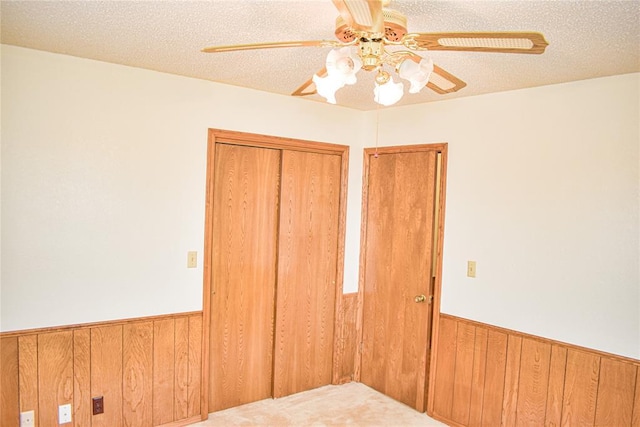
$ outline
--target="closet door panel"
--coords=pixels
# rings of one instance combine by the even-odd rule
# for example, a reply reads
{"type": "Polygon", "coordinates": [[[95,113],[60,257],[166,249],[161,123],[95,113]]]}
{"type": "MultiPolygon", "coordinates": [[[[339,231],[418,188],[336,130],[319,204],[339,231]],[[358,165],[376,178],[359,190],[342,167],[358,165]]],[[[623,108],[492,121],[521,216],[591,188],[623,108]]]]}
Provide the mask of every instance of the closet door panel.
{"type": "Polygon", "coordinates": [[[217,144],[215,155],[215,187],[213,213],[213,232],[210,341],[211,349],[209,411],[215,411],[271,397],[272,383],[274,308],[274,296],[276,273],[276,253],[280,151],[262,148],[217,144]]]}
{"type": "Polygon", "coordinates": [[[274,397],[280,397],[331,383],[333,348],[339,213],[341,156],[295,151],[283,151],[282,168],[277,289],[276,294],[276,324],[274,354],[274,397]]]}

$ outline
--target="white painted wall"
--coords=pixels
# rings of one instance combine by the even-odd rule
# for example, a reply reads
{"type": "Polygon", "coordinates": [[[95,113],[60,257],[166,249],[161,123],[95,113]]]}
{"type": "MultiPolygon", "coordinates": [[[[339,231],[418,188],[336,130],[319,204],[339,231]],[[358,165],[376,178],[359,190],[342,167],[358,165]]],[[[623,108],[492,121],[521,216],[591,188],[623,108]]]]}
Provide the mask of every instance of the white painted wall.
{"type": "MultiPolygon", "coordinates": [[[[202,309],[202,276],[207,128],[217,128],[344,144],[359,145],[362,117],[358,111],[187,78],[2,45],[2,219],[1,329],[5,331],[197,310],[202,309]],[[198,269],[186,269],[186,258],[188,250],[198,250],[198,269]]],[[[350,255],[347,262],[357,264],[357,255],[350,255]]],[[[350,203],[351,209],[359,216],[359,206],[350,203]]]]}
{"type": "Polygon", "coordinates": [[[640,83],[640,73],[386,110],[381,117],[380,139],[382,145],[449,142],[449,152],[443,273],[442,312],[605,351],[640,359],[640,83]],[[477,279],[466,277],[466,260],[477,260],[477,279]]]}
{"type": "MultiPolygon", "coordinates": [[[[2,214],[1,331],[169,313],[201,309],[204,196],[207,128],[219,128],[351,145],[345,268],[345,292],[357,290],[363,140],[373,147],[375,114],[174,76],[2,45],[2,214]],[[199,268],[186,270],[186,251],[199,251],[199,268]]],[[[380,111],[380,145],[449,142],[449,158],[442,311],[447,313],[632,357],[640,358],[640,233],[639,74],[635,74],[380,111]],[[478,261],[478,278],[465,278],[466,260],[478,261]]]]}

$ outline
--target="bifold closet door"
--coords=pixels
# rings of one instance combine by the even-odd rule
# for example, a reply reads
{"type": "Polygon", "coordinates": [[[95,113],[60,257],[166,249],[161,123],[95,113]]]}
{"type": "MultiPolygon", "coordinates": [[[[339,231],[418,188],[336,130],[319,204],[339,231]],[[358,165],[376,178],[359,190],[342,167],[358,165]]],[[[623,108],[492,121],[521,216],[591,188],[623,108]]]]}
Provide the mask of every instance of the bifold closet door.
{"type": "Polygon", "coordinates": [[[210,344],[209,408],[211,412],[271,397],[272,393],[273,340],[275,284],[276,277],[279,181],[281,150],[243,146],[216,144],[215,153],[212,260],[210,344]]]}
{"type": "Polygon", "coordinates": [[[337,155],[284,150],[282,160],[282,169],[276,301],[276,324],[274,354],[274,397],[284,396],[331,383],[332,373],[337,258],[340,195],[341,187],[341,157],[337,155]]]}

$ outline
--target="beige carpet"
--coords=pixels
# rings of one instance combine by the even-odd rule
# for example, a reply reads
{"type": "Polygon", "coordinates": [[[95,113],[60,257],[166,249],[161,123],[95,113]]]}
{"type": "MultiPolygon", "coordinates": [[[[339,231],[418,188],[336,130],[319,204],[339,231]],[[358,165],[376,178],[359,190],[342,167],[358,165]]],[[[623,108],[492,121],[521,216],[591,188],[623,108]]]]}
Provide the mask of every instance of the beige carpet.
{"type": "Polygon", "coordinates": [[[360,383],[353,382],[339,386],[330,385],[278,399],[268,399],[209,414],[209,419],[191,426],[357,426],[446,426],[441,423],[360,383]]]}

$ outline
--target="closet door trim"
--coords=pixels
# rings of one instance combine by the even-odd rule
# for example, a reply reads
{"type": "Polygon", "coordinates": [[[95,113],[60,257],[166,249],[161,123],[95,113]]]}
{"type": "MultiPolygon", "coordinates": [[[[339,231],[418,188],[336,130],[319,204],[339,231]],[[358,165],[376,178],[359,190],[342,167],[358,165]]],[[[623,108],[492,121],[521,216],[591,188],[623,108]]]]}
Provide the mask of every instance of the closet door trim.
{"type": "MultiPolygon", "coordinates": [[[[207,419],[209,411],[209,384],[211,301],[212,259],[213,219],[215,147],[216,144],[227,144],[338,155],[341,159],[340,194],[339,203],[336,278],[335,319],[334,331],[339,329],[337,324],[341,317],[336,314],[342,311],[344,266],[344,254],[346,219],[346,204],[349,150],[348,146],[335,144],[264,135],[217,129],[208,129],[206,181],[205,224],[203,266],[203,327],[201,399],[201,420],[207,419]]],[[[333,344],[333,355],[334,361],[341,348],[334,333],[333,344]]],[[[334,364],[332,377],[335,382],[338,375],[334,364]]]]}

